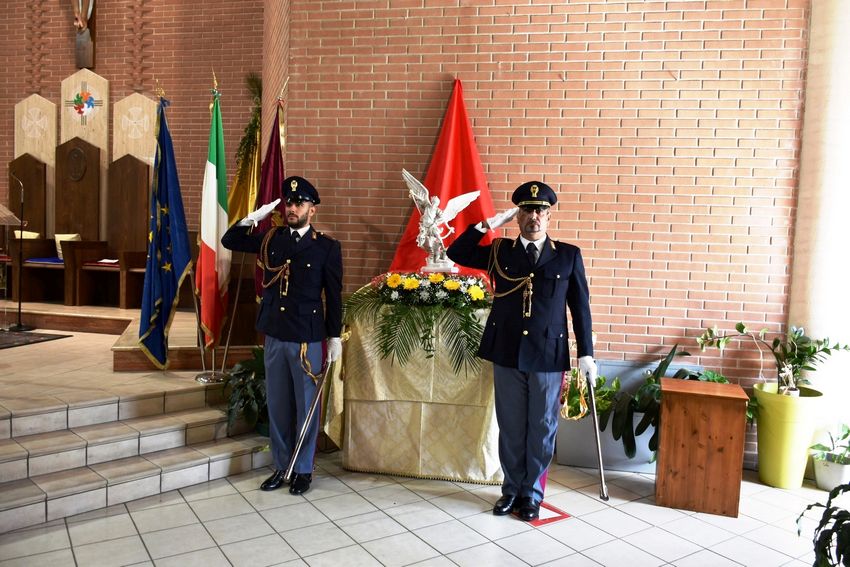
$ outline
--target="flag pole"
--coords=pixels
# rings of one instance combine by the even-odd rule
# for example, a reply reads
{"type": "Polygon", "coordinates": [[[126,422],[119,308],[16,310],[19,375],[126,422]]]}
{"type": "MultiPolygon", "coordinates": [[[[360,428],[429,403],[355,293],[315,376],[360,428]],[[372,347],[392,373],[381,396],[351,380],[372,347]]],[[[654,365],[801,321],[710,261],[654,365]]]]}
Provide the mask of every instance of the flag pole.
{"type": "MultiPolygon", "coordinates": [[[[206,372],[206,367],[204,343],[202,333],[199,308],[197,295],[193,289],[192,293],[194,309],[196,317],[196,335],[200,351],[203,372],[206,372]]],[[[194,265],[190,269],[190,276],[194,285],[195,279],[194,265]]]]}
{"type": "Polygon", "coordinates": [[[222,362],[221,371],[223,374],[227,374],[225,369],[227,356],[231,340],[233,327],[235,319],[241,287],[243,266],[244,266],[245,253],[243,252],[240,258],[237,283],[236,292],[233,301],[233,306],[226,339],[225,343],[224,354],[222,362]]]}

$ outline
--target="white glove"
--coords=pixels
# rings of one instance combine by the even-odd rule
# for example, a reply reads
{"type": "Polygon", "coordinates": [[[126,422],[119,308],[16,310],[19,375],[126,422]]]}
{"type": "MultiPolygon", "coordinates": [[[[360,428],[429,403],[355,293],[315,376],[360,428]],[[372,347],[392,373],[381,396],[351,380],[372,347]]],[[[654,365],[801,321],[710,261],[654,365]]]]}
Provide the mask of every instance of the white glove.
{"type": "Polygon", "coordinates": [[[327,359],[329,364],[334,362],[340,358],[342,353],[342,343],[340,337],[329,337],[327,340],[327,359]]]}
{"type": "Polygon", "coordinates": [[[588,383],[595,386],[598,372],[597,366],[592,356],[583,356],[578,359],[579,368],[580,374],[588,379],[588,383]]]}
{"type": "Polygon", "coordinates": [[[483,223],[485,227],[489,227],[489,229],[496,229],[510,221],[518,214],[518,207],[513,207],[513,208],[503,211],[489,218],[483,223]]]}
{"type": "Polygon", "coordinates": [[[280,201],[279,198],[274,201],[265,205],[250,213],[238,223],[242,226],[252,225],[256,227],[258,223],[268,217],[278,205],[280,201]]]}

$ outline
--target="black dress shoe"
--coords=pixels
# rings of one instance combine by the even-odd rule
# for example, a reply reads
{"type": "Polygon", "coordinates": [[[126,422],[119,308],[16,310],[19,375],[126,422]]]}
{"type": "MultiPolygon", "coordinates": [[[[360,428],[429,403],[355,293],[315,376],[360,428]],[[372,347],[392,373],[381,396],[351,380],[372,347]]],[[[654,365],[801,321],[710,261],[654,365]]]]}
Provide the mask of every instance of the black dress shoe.
{"type": "Polygon", "coordinates": [[[285,477],[285,471],[281,470],[277,470],[269,477],[259,486],[262,491],[270,491],[275,490],[286,484],[285,477]]]}
{"type": "Polygon", "coordinates": [[[289,491],[291,494],[298,495],[302,494],[309,490],[312,478],[311,473],[295,473],[292,477],[289,491]]]}
{"type": "Polygon", "coordinates": [[[493,508],[493,514],[499,516],[507,515],[511,513],[515,506],[516,499],[515,495],[503,495],[496,503],[493,508]]]}
{"type": "Polygon", "coordinates": [[[523,521],[530,522],[539,518],[539,514],[540,502],[535,501],[532,497],[522,497],[518,499],[517,505],[519,518],[523,521]]]}

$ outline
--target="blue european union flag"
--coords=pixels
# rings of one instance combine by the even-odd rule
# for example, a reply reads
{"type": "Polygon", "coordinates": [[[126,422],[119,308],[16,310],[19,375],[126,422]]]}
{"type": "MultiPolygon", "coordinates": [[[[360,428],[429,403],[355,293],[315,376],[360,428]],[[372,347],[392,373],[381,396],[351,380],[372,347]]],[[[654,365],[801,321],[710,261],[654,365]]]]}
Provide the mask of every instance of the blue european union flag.
{"type": "Polygon", "coordinates": [[[157,120],[157,146],[150,202],[150,227],[139,335],[139,343],[142,350],[159,369],[166,369],[168,362],[168,333],[177,305],[179,288],[184,278],[190,273],[191,257],[188,233],[171,137],[168,129],[165,110],[169,103],[166,99],[160,98],[157,120]]]}

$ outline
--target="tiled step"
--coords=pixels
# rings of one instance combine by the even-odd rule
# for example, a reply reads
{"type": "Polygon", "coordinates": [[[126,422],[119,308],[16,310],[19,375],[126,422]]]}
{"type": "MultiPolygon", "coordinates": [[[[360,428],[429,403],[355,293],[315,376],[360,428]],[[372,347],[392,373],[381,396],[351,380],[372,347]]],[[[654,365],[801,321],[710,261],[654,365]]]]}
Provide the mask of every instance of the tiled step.
{"type": "MultiPolygon", "coordinates": [[[[0,484],[0,533],[152,495],[267,466],[271,461],[270,453],[264,450],[269,440],[254,433],[231,438],[213,440],[190,446],[178,447],[134,456],[7,482],[0,484]]],[[[0,455],[9,454],[15,451],[3,452],[0,448],[0,455]]]]}
{"type": "Polygon", "coordinates": [[[148,385],[130,384],[114,387],[111,391],[91,390],[58,391],[41,394],[23,385],[15,386],[22,389],[17,394],[4,392],[0,399],[0,439],[5,439],[80,427],[97,424],[201,408],[222,403],[222,384],[188,384],[184,382],[178,386],[165,383],[159,388],[148,385]]]}
{"type": "Polygon", "coordinates": [[[228,437],[226,413],[218,407],[224,402],[222,385],[178,384],[165,379],[160,388],[151,388],[149,382],[120,384],[109,391],[95,390],[57,391],[35,394],[34,385],[22,385],[17,397],[0,397],[0,533],[250,470],[271,463],[270,453],[262,451],[269,439],[252,434],[241,435],[247,428],[239,421],[228,437]]]}
{"type": "Polygon", "coordinates": [[[173,413],[136,418],[0,440],[0,482],[4,482],[80,468],[119,459],[153,453],[222,439],[227,436],[227,414],[219,408],[205,408],[185,410],[173,413]]]}

